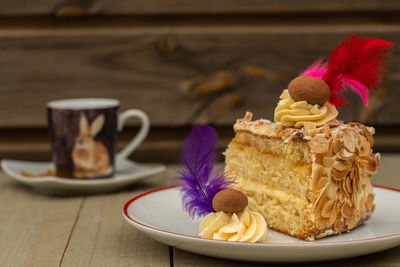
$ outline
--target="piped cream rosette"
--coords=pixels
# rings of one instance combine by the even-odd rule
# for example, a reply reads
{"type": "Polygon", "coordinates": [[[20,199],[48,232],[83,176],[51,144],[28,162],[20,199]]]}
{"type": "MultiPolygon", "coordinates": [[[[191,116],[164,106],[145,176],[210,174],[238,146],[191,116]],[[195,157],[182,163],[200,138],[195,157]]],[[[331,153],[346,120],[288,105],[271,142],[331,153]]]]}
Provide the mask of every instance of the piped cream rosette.
{"type": "Polygon", "coordinates": [[[247,207],[248,201],[247,196],[237,190],[228,188],[220,191],[214,196],[212,202],[213,208],[216,212],[209,213],[201,222],[199,228],[200,237],[213,239],[230,241],[245,242],[255,242],[263,240],[266,237],[267,225],[264,218],[260,213],[249,211],[247,207]]]}
{"type": "Polygon", "coordinates": [[[252,212],[245,208],[242,212],[229,214],[222,211],[208,214],[202,221],[199,228],[200,234],[203,238],[207,238],[219,240],[246,242],[255,242],[263,240],[265,238],[267,230],[267,225],[262,215],[256,212],[252,212]]]}
{"type": "Polygon", "coordinates": [[[304,126],[304,124],[308,122],[312,122],[316,124],[316,126],[321,126],[337,117],[338,112],[335,106],[328,102],[321,106],[317,104],[311,104],[306,101],[295,101],[289,94],[288,90],[284,90],[280,97],[280,100],[275,110],[274,118],[275,122],[280,122],[284,125],[289,126],[299,127],[304,126]]]}

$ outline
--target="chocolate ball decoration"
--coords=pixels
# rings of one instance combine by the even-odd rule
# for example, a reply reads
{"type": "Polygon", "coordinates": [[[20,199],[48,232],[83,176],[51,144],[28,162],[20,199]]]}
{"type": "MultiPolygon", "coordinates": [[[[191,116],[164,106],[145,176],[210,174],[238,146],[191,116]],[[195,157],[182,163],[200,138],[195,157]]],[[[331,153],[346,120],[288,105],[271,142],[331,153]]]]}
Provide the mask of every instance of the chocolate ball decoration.
{"type": "Polygon", "coordinates": [[[294,79],[289,83],[288,90],[291,97],[296,101],[306,101],[311,104],[318,104],[322,106],[329,100],[331,92],[329,86],[322,80],[314,77],[308,76],[299,76],[294,79]]]}
{"type": "Polygon", "coordinates": [[[229,213],[234,213],[242,211],[245,209],[248,203],[248,200],[246,195],[239,191],[234,189],[226,189],[219,191],[214,197],[212,203],[213,208],[217,212],[221,211],[229,213]]]}

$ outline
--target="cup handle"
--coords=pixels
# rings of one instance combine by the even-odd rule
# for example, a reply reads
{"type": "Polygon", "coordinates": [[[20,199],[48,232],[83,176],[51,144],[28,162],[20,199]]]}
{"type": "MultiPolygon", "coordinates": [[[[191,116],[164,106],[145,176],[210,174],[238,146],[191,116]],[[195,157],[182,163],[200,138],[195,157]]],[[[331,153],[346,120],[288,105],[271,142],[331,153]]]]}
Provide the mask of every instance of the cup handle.
{"type": "Polygon", "coordinates": [[[138,133],[121,151],[117,153],[117,160],[124,159],[128,158],[128,157],[143,141],[147,135],[149,130],[150,123],[149,122],[148,116],[143,111],[136,109],[129,109],[119,114],[118,119],[118,131],[121,131],[127,119],[134,117],[139,118],[141,121],[141,127],[138,133]]]}

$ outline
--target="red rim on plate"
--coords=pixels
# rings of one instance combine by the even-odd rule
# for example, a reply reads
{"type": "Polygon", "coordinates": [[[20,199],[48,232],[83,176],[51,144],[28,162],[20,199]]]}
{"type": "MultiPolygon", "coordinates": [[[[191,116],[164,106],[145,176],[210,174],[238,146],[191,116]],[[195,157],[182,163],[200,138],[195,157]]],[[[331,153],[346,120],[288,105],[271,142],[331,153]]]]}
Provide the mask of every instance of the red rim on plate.
{"type": "MultiPolygon", "coordinates": [[[[168,231],[159,229],[142,223],[137,221],[129,216],[128,211],[129,206],[135,201],[145,196],[162,191],[173,189],[180,186],[170,186],[166,187],[160,188],[143,193],[133,198],[126,203],[123,208],[123,215],[131,221],[136,224],[154,231],[165,233],[171,235],[183,237],[188,238],[193,238],[208,241],[224,242],[236,244],[257,245],[261,245],[265,246],[272,245],[291,245],[296,246],[311,245],[324,245],[335,244],[348,243],[361,242],[374,240],[385,239],[400,236],[400,233],[395,234],[391,235],[382,236],[371,238],[360,239],[354,240],[336,241],[328,242],[316,242],[294,243],[276,243],[272,242],[264,243],[251,243],[228,241],[207,239],[195,236],[187,235],[168,231]]],[[[380,188],[385,190],[389,190],[397,192],[400,192],[400,189],[398,189],[377,185],[373,185],[373,187],[380,188]]]]}

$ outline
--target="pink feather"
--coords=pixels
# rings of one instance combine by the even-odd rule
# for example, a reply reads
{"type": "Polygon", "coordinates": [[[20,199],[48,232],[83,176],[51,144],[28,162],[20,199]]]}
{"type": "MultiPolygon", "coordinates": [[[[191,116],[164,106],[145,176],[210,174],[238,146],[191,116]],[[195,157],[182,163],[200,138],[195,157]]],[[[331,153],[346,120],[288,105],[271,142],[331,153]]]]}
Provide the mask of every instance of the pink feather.
{"type": "Polygon", "coordinates": [[[327,63],[325,63],[323,62],[323,58],[321,58],[317,60],[304,71],[299,75],[302,76],[311,76],[320,79],[322,79],[326,71],[327,67],[327,63]]]}
{"type": "Polygon", "coordinates": [[[342,79],[343,86],[344,86],[352,90],[358,94],[362,99],[364,103],[364,105],[368,105],[368,87],[367,87],[360,82],[356,80],[349,79],[343,78],[345,79],[342,79]]]}
{"type": "Polygon", "coordinates": [[[374,87],[381,85],[382,75],[386,70],[386,61],[384,57],[390,50],[393,46],[393,43],[381,39],[373,38],[365,38],[363,39],[358,36],[353,35],[344,40],[337,48],[333,49],[330,58],[325,74],[323,75],[323,79],[331,89],[331,95],[330,102],[337,107],[339,107],[348,101],[341,96],[340,92],[348,88],[354,91],[362,97],[364,103],[368,103],[368,91],[373,91],[374,87]]]}

